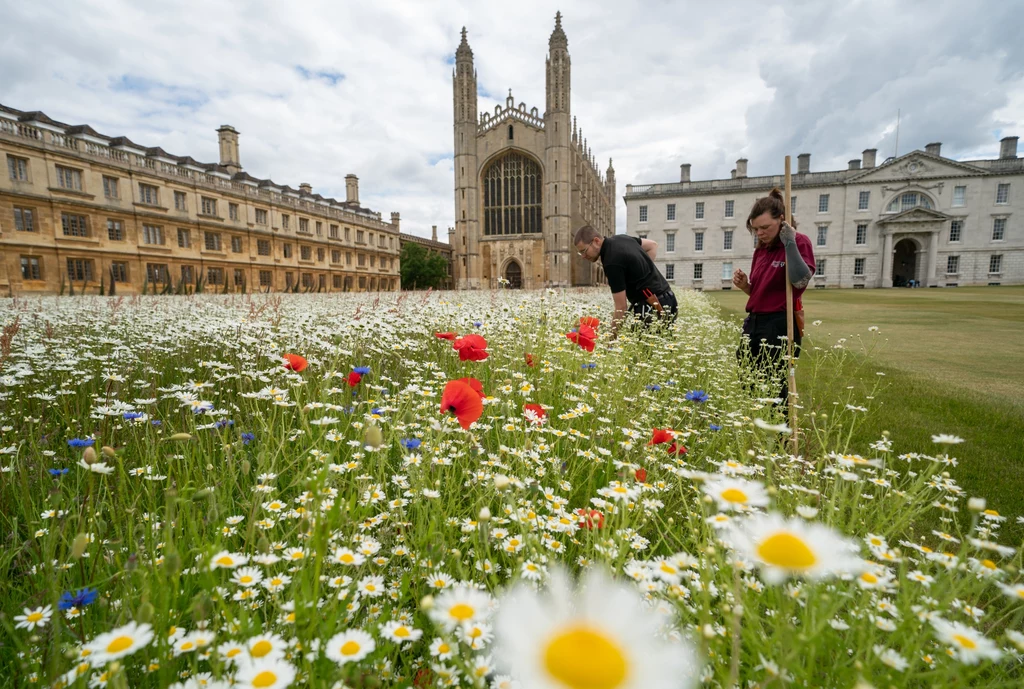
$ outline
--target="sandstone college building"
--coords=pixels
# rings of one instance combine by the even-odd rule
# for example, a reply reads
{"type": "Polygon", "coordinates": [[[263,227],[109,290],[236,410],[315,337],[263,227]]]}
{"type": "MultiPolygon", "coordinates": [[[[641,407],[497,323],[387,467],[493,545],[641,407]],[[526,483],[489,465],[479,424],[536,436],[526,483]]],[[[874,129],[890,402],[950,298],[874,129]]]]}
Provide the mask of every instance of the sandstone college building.
{"type": "MultiPolygon", "coordinates": [[[[810,154],[800,154],[793,176],[792,208],[801,232],[811,237],[818,269],[812,281],[814,287],[873,288],[877,287],[1024,284],[1024,159],[1017,157],[1017,136],[1003,138],[997,158],[961,161],[943,157],[939,142],[876,165],[876,151],[868,148],[860,159],[850,160],[847,170],[811,172],[810,154]]],[[[747,177],[747,159],[739,159],[730,179],[690,181],[690,165],[682,164],[680,182],[626,186],[627,226],[629,235],[650,237],[661,245],[657,262],[668,279],[678,286],[709,290],[730,289],[733,269],[750,270],[754,242],[744,223],[756,198],[766,195],[772,187],[784,188],[784,175],[747,177]]]]}
{"type": "Polygon", "coordinates": [[[53,120],[40,112],[24,112],[0,105],[0,154],[4,167],[0,175],[0,294],[55,293],[73,288],[75,293],[98,294],[102,285],[108,294],[112,283],[117,294],[162,291],[189,292],[201,287],[211,291],[395,291],[399,289],[399,213],[392,213],[390,224],[359,204],[358,178],[347,175],[345,202],[315,194],[307,183],[295,189],[246,174],[240,165],[238,131],[226,125],[219,128],[220,163],[207,163],[98,133],[86,125],[70,126],[53,120]]]}
{"type": "Polygon", "coordinates": [[[454,280],[456,289],[476,289],[500,286],[535,288],[548,286],[591,285],[604,281],[600,267],[577,256],[571,239],[577,228],[590,223],[602,236],[615,234],[615,175],[610,161],[604,176],[570,112],[570,58],[559,12],[550,39],[546,63],[546,106],[543,114],[521,102],[516,106],[510,90],[504,105],[496,105],[493,113],[477,114],[477,84],[473,54],[464,28],[461,42],[456,51],[453,76],[455,228],[449,239],[453,253],[454,280]]]}

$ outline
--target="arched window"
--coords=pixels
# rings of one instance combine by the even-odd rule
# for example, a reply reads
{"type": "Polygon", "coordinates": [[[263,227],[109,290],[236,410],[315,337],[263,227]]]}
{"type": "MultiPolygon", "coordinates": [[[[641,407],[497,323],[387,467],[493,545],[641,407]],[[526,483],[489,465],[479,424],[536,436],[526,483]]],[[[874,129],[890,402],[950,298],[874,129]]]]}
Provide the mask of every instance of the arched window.
{"type": "Polygon", "coordinates": [[[906,192],[893,198],[888,205],[885,212],[888,213],[895,213],[905,211],[915,207],[934,208],[932,201],[923,193],[913,192],[906,192]]]}
{"type": "Polygon", "coordinates": [[[508,138],[509,140],[513,140],[514,136],[514,132],[513,125],[509,125],[508,128],[508,138]]]}
{"type": "Polygon", "coordinates": [[[483,177],[484,235],[506,235],[530,233],[540,233],[542,229],[541,200],[541,174],[539,165],[532,159],[517,152],[510,152],[493,162],[487,169],[483,177]]]}

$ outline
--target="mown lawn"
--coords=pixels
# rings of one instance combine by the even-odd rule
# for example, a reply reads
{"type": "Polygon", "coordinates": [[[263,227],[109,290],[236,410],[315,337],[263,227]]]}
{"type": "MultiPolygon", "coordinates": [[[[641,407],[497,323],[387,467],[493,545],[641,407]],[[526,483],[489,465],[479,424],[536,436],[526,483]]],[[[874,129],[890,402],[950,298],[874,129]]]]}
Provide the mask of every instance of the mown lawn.
{"type": "MultiPolygon", "coordinates": [[[[851,438],[852,448],[862,452],[887,429],[899,446],[926,443],[937,431],[958,435],[967,441],[953,449],[960,462],[950,473],[970,495],[984,496],[992,508],[1009,517],[1004,529],[1018,541],[1024,536],[1024,526],[1015,523],[1016,516],[1024,514],[1024,360],[1024,287],[982,287],[949,289],[827,290],[809,292],[804,299],[808,325],[805,353],[799,367],[798,388],[809,411],[820,408],[816,401],[827,396],[832,402],[837,390],[853,385],[853,402],[870,408],[851,438]],[[833,347],[842,339],[852,355],[841,370],[814,374],[815,347],[833,347]],[[877,378],[876,372],[885,373],[874,400],[865,400],[877,378]],[[880,328],[877,333],[868,332],[871,325],[880,328]]],[[[727,314],[742,317],[746,297],[741,292],[709,292],[727,314]]]]}

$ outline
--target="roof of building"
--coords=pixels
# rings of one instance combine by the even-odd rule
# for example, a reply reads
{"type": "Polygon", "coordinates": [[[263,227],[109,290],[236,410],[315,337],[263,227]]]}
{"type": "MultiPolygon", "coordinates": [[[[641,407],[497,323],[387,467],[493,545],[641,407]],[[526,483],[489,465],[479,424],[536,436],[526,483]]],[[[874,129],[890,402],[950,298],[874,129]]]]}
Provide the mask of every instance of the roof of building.
{"type": "Polygon", "coordinates": [[[400,233],[399,238],[400,242],[409,241],[426,246],[449,252],[453,249],[450,244],[446,242],[436,241],[428,238],[406,233],[400,233]]]}
{"type": "Polygon", "coordinates": [[[251,183],[261,187],[273,187],[284,193],[290,193],[311,201],[323,203],[379,219],[379,213],[358,204],[295,189],[276,183],[269,179],[262,179],[255,177],[244,171],[232,172],[225,166],[215,163],[202,163],[189,156],[180,156],[169,153],[160,147],[149,147],[137,144],[124,136],[113,137],[101,134],[87,124],[71,125],[53,119],[40,111],[22,111],[0,104],[0,117],[28,124],[42,124],[48,127],[61,129],[65,135],[78,136],[86,135],[91,138],[105,142],[110,148],[131,148],[140,155],[172,161],[179,166],[188,166],[201,169],[207,173],[218,174],[234,181],[251,183]]]}
{"type": "MultiPolygon", "coordinates": [[[[1003,158],[960,161],[921,150],[915,150],[900,156],[889,158],[879,165],[867,168],[861,167],[832,171],[792,173],[793,189],[843,184],[896,165],[913,156],[931,159],[975,175],[1024,173],[1024,158],[1003,158]]],[[[754,176],[656,184],[627,185],[624,198],[628,200],[664,196],[681,196],[738,191],[768,190],[775,187],[782,188],[785,182],[785,175],[754,176]]]]}

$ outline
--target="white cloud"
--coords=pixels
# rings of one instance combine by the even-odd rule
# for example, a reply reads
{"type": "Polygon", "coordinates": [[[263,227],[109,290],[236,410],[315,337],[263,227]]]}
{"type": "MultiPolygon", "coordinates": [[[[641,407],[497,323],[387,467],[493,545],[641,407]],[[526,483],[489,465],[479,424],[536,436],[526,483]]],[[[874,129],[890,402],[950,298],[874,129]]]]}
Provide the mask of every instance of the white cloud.
{"type": "MultiPolygon", "coordinates": [[[[693,178],[727,177],[737,157],[749,157],[751,175],[779,172],[785,153],[812,152],[812,169],[841,169],[864,148],[877,147],[882,158],[891,153],[895,110],[901,108],[900,151],[942,140],[944,154],[956,157],[995,156],[1001,135],[1024,133],[1024,45],[1016,37],[1012,3],[912,2],[895,4],[878,0],[844,3],[570,1],[556,3],[293,2],[214,3],[186,0],[158,4],[105,0],[34,3],[0,0],[6,38],[0,45],[0,102],[24,110],[42,110],[53,118],[209,162],[217,161],[216,127],[227,122],[241,131],[241,163],[251,174],[294,186],[309,181],[317,192],[344,199],[344,175],[352,171],[360,177],[361,202],[384,214],[400,211],[404,230],[427,236],[434,224],[443,235],[453,219],[451,59],[463,24],[468,28],[481,90],[480,111],[490,109],[512,89],[517,102],[544,109],[544,61],[555,10],[562,9],[573,67],[572,108],[602,168],[614,157],[621,198],[625,184],[675,181],[680,162],[693,163],[693,178]]],[[[624,203],[619,199],[619,229],[624,229],[624,203]]]]}

